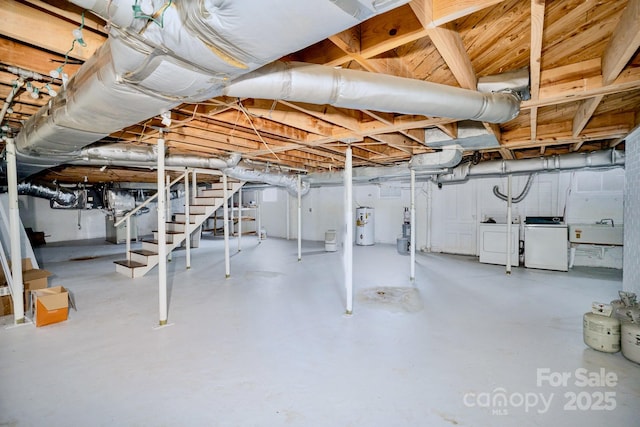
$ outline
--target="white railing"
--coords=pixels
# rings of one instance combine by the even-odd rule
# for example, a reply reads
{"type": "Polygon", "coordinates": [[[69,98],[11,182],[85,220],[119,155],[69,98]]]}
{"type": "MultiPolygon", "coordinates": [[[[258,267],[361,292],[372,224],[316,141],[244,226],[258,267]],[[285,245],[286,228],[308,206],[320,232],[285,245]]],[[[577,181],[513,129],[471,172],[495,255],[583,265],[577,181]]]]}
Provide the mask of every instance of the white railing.
{"type": "MultiPolygon", "coordinates": [[[[114,227],[119,227],[122,223],[126,222],[125,229],[126,227],[126,257],[127,261],[130,261],[131,253],[130,255],[131,245],[131,226],[130,218],[140,210],[145,207],[158,197],[158,192],[157,192],[134,209],[130,211],[118,221],[114,223],[114,227]]],[[[186,171],[172,181],[171,181],[160,191],[169,191],[173,185],[184,179],[187,186],[188,180],[188,174],[192,172],[195,174],[191,169],[187,169],[186,171]]],[[[187,245],[190,245],[190,234],[188,214],[190,201],[185,198],[185,210],[187,217],[187,223],[185,224],[187,245]]],[[[163,224],[158,224],[158,228],[162,226],[167,227],[163,224]]]]}

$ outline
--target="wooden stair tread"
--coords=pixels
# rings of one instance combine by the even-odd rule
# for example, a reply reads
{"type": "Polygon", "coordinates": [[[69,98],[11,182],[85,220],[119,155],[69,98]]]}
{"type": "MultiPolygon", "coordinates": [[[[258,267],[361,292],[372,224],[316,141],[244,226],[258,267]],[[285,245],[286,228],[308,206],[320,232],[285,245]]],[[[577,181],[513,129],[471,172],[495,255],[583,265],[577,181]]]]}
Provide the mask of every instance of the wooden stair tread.
{"type": "Polygon", "coordinates": [[[131,250],[130,252],[145,256],[150,256],[159,255],[156,252],[144,249],[140,249],[136,250],[131,250]]]}
{"type": "MultiPolygon", "coordinates": [[[[165,233],[169,235],[173,235],[184,234],[184,231],[165,231],[165,233]]],[[[159,231],[157,230],[152,230],[152,233],[156,233],[159,231]]],[[[185,224],[183,223],[177,223],[180,224],[185,224]]]]}
{"type": "Polygon", "coordinates": [[[121,265],[130,268],[146,267],[148,265],[139,262],[127,260],[118,260],[113,262],[116,264],[121,265]]]}
{"type": "MultiPolygon", "coordinates": [[[[158,241],[155,239],[147,239],[142,241],[143,242],[157,244],[158,244],[158,241]]],[[[174,243],[170,242],[166,242],[167,245],[171,245],[174,243]]]]}

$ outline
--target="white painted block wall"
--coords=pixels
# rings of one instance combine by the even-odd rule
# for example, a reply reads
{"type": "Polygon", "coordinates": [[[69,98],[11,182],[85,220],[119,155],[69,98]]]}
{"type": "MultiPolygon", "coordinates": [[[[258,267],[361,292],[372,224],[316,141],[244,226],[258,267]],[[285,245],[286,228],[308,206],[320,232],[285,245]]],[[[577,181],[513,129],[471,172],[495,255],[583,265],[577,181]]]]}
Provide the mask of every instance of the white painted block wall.
{"type": "Polygon", "coordinates": [[[626,175],[625,190],[625,199],[624,214],[625,218],[624,241],[624,255],[623,290],[634,292],[640,295],[640,130],[639,128],[626,139],[625,148],[626,153],[625,166],[626,175]]]}

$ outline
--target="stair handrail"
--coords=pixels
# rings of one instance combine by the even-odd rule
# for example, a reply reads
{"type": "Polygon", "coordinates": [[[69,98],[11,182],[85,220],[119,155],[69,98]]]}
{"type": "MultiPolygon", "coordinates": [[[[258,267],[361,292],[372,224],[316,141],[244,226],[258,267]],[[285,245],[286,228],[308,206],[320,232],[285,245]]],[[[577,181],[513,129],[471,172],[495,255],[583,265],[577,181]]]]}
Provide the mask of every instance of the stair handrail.
{"type": "MultiPolygon", "coordinates": [[[[116,228],[126,221],[126,249],[125,247],[127,261],[131,261],[131,255],[130,251],[131,247],[130,237],[130,218],[134,215],[141,209],[146,206],[158,197],[159,191],[157,191],[154,195],[150,197],[141,204],[129,212],[118,221],[114,223],[114,227],[116,228]]],[[[191,171],[191,169],[187,169],[186,171],[172,181],[171,181],[160,191],[165,191],[169,190],[172,186],[186,177],[191,171]]],[[[158,224],[158,228],[162,225],[158,224]]]]}
{"type": "Polygon", "coordinates": [[[4,248],[0,240],[0,261],[5,278],[6,279],[10,294],[13,295],[13,277],[10,269],[8,263],[6,254],[4,248]]]}

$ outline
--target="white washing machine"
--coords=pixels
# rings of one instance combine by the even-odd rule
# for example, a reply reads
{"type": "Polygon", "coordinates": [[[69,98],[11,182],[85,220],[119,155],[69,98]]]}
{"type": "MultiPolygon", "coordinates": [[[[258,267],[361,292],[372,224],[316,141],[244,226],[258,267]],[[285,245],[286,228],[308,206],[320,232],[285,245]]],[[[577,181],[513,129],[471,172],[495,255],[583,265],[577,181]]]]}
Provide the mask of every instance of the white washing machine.
{"type": "Polygon", "coordinates": [[[524,232],[524,251],[525,267],[561,271],[568,271],[568,229],[562,218],[540,217],[527,217],[525,221],[524,232]]]}

